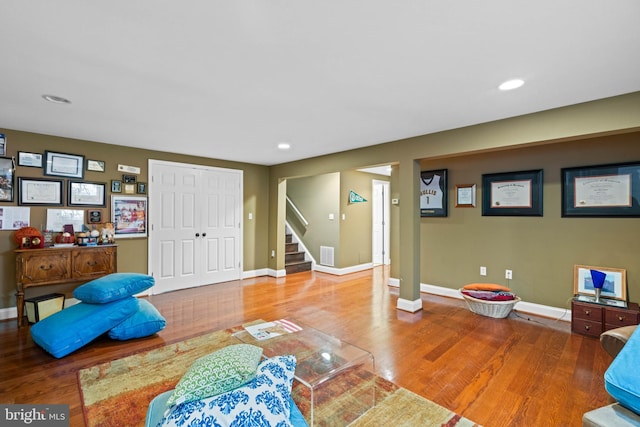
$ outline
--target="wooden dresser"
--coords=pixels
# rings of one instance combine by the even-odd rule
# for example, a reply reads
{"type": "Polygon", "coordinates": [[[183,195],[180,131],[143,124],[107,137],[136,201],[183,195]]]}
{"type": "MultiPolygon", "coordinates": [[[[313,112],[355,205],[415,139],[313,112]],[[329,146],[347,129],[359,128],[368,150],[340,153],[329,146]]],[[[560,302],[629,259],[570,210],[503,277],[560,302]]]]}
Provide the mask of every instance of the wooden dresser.
{"type": "Polygon", "coordinates": [[[640,323],[640,313],[638,303],[628,303],[628,308],[623,308],[573,300],[572,303],[572,331],[580,334],[597,337],[602,333],[608,330],[623,326],[636,325],[640,323]]]}
{"type": "Polygon", "coordinates": [[[75,283],[80,284],[111,273],[117,272],[117,245],[100,245],[98,246],[83,246],[57,247],[38,249],[22,249],[16,250],[16,299],[18,319],[18,327],[23,325],[25,289],[29,287],[50,285],[66,283],[75,283]]]}

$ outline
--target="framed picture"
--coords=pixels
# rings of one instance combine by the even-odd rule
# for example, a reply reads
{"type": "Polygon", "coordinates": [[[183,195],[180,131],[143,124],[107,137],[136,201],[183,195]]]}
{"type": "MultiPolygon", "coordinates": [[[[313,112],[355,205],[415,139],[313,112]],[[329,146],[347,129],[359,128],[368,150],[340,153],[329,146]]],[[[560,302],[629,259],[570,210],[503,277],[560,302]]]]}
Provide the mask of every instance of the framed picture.
{"type": "Polygon", "coordinates": [[[146,194],[147,190],[146,189],[146,183],[140,182],[138,182],[137,185],[137,193],[140,194],[146,194]]]}
{"type": "Polygon", "coordinates": [[[489,174],[482,174],[482,216],[543,216],[543,169],[526,171],[489,174]]]}
{"type": "Polygon", "coordinates": [[[442,170],[422,171],[420,175],[420,213],[421,217],[446,217],[448,214],[448,196],[447,169],[440,169],[442,170]]]}
{"type": "Polygon", "coordinates": [[[84,156],[46,151],[45,152],[45,166],[44,175],[65,177],[70,178],[77,178],[82,179],[84,176],[84,156]]]}
{"type": "Polygon", "coordinates": [[[0,156],[6,156],[6,138],[5,134],[1,133],[0,134],[0,156]]]}
{"type": "Polygon", "coordinates": [[[562,217],[640,217],[640,162],[583,167],[563,168],[561,172],[562,180],[562,217]]]}
{"type": "Polygon", "coordinates": [[[18,166],[32,167],[41,168],[43,167],[43,155],[39,153],[22,152],[18,152],[18,166]]]}
{"type": "Polygon", "coordinates": [[[147,211],[148,207],[146,197],[132,196],[127,196],[111,195],[111,219],[115,227],[116,238],[147,237],[147,219],[148,215],[147,211]]]}
{"type": "Polygon", "coordinates": [[[18,205],[46,206],[63,206],[64,187],[63,180],[50,179],[28,178],[18,177],[18,188],[19,192],[18,205]]]}
{"type": "Polygon", "coordinates": [[[14,180],[15,164],[13,158],[5,157],[0,157],[0,202],[13,202],[14,198],[14,180]]]}
{"type": "Polygon", "coordinates": [[[87,160],[87,171],[90,171],[105,172],[105,163],[104,161],[96,160],[87,160]]]}
{"type": "Polygon", "coordinates": [[[627,297],[627,293],[626,270],[622,269],[603,267],[598,267],[583,265],[574,265],[574,295],[595,295],[595,291],[592,280],[591,274],[591,270],[599,271],[606,274],[600,297],[626,301],[627,297]]]}
{"type": "Polygon", "coordinates": [[[132,175],[124,174],[122,179],[123,183],[136,183],[136,179],[137,179],[135,175],[132,175]]]}
{"type": "Polygon", "coordinates": [[[456,186],[456,203],[455,207],[463,208],[468,207],[476,207],[476,184],[461,184],[456,186]]]}
{"type": "Polygon", "coordinates": [[[105,191],[106,183],[75,181],[69,181],[68,198],[68,206],[106,206],[105,191]]]}
{"type": "Polygon", "coordinates": [[[122,182],[118,180],[112,180],[111,183],[111,192],[114,193],[121,193],[122,191],[122,182]]]}
{"type": "Polygon", "coordinates": [[[90,224],[95,224],[102,223],[103,221],[103,214],[102,210],[98,209],[88,209],[87,212],[87,222],[90,224]]]}
{"type": "Polygon", "coordinates": [[[124,183],[123,186],[123,192],[126,194],[135,194],[136,192],[136,184],[134,183],[124,183]]]}

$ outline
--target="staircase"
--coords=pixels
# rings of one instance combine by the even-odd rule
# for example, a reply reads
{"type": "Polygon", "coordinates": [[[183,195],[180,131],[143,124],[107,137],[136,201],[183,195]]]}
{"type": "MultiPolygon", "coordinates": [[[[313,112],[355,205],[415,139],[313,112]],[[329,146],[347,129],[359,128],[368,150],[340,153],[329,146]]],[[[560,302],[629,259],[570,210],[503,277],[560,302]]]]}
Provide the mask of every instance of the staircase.
{"type": "Polygon", "coordinates": [[[293,242],[292,234],[286,234],[285,239],[285,269],[287,274],[290,274],[307,271],[311,271],[311,261],[305,261],[305,254],[303,251],[299,251],[298,244],[293,242]]]}

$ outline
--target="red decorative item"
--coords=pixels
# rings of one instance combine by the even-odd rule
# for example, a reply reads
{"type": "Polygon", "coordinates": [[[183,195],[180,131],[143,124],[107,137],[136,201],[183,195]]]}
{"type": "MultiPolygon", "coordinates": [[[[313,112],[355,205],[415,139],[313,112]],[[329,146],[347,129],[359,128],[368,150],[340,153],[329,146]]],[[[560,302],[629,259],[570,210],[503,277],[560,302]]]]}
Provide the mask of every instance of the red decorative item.
{"type": "Polygon", "coordinates": [[[24,227],[16,231],[14,238],[20,249],[27,249],[44,248],[44,239],[42,233],[37,229],[33,227],[24,227]]]}

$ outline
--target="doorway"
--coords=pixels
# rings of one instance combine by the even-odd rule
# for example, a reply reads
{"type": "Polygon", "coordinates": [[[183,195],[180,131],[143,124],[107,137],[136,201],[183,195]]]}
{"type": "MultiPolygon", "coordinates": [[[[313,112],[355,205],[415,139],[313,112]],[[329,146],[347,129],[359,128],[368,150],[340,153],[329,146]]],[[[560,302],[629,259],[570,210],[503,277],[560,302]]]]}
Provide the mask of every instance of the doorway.
{"type": "Polygon", "coordinates": [[[390,265],[390,260],[389,256],[390,252],[390,225],[389,190],[390,186],[388,181],[377,180],[373,180],[372,203],[372,262],[374,266],[379,265],[390,265]]]}

